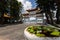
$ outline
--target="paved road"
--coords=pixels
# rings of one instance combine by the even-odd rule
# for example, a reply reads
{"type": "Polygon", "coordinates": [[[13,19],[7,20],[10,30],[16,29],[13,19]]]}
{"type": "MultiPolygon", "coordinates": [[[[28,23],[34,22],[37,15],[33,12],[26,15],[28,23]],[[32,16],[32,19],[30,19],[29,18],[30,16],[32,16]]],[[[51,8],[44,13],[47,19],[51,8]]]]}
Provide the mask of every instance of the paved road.
{"type": "Polygon", "coordinates": [[[25,28],[29,25],[36,25],[34,24],[17,24],[15,25],[8,25],[4,27],[0,27],[0,40],[25,40],[23,32],[25,28]]]}

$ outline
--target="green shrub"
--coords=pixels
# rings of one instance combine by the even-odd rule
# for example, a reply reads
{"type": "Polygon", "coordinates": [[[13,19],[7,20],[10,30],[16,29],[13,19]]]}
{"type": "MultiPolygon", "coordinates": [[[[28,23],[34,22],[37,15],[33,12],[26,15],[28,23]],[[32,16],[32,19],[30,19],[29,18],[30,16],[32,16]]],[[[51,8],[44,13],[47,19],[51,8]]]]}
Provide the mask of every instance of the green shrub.
{"type": "Polygon", "coordinates": [[[60,31],[58,29],[50,27],[51,26],[29,26],[27,29],[27,31],[31,33],[37,35],[35,36],[43,37],[47,36],[46,37],[50,36],[53,37],[51,36],[57,37],[55,36],[60,36],[60,31]]]}

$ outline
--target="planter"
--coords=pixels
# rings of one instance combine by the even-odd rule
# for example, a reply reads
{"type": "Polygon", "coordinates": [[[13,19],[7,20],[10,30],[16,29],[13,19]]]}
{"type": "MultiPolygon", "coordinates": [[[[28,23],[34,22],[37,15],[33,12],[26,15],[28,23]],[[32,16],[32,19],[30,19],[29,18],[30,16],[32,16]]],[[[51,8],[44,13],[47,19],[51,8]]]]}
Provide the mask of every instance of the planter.
{"type": "Polygon", "coordinates": [[[24,35],[26,39],[31,40],[60,40],[60,37],[39,37],[34,34],[31,33],[26,30],[30,27],[27,27],[24,31],[24,35]]]}

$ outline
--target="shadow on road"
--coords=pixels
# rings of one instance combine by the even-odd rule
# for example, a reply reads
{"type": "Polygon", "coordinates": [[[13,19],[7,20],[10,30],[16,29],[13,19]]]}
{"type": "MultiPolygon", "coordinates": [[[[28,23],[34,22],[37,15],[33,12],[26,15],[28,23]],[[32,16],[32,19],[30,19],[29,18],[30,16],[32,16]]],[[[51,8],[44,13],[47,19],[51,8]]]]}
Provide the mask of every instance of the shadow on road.
{"type": "Polygon", "coordinates": [[[1,24],[0,23],[0,27],[5,27],[7,25],[1,24]]]}
{"type": "Polygon", "coordinates": [[[17,22],[15,23],[8,23],[0,24],[0,27],[5,27],[11,25],[23,24],[21,22],[17,22]]]}

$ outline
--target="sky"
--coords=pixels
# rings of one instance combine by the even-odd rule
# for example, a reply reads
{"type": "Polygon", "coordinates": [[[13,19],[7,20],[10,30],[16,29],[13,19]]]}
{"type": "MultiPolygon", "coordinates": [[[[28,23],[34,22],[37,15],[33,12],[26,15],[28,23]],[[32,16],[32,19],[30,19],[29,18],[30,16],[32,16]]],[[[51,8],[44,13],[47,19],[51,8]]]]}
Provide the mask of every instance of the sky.
{"type": "Polygon", "coordinates": [[[17,0],[17,1],[22,3],[23,5],[23,10],[24,12],[29,9],[35,8],[36,6],[35,0],[17,0]]]}
{"type": "Polygon", "coordinates": [[[29,0],[31,3],[33,8],[37,6],[36,5],[35,0],[29,0]]]}

